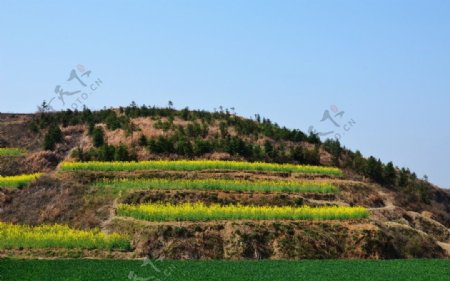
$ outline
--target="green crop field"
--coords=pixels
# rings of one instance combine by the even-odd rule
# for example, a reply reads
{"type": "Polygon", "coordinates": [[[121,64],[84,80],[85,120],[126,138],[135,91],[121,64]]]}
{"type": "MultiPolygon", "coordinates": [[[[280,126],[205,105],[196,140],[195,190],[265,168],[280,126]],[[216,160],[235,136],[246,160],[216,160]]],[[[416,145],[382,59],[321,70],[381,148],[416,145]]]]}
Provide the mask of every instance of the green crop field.
{"type": "Polygon", "coordinates": [[[112,187],[118,189],[172,189],[191,189],[212,190],[235,191],[273,192],[289,192],[312,193],[336,193],[339,189],[334,185],[326,182],[304,181],[305,182],[273,180],[271,181],[265,180],[253,181],[245,180],[211,179],[135,179],[121,178],[123,179],[105,180],[95,183],[95,186],[100,187],[112,187]]]}
{"type": "Polygon", "coordinates": [[[90,260],[20,260],[2,259],[0,263],[0,281],[18,281],[73,281],[97,281],[134,280],[147,281],[151,280],[184,281],[218,280],[235,281],[247,281],[326,280],[338,281],[342,280],[369,281],[448,281],[450,274],[450,260],[388,260],[382,261],[360,260],[313,260],[291,261],[184,261],[90,260]]]}
{"type": "Polygon", "coordinates": [[[0,156],[7,156],[11,157],[11,156],[15,157],[20,156],[26,153],[27,152],[23,149],[19,148],[0,148],[0,156]]]}

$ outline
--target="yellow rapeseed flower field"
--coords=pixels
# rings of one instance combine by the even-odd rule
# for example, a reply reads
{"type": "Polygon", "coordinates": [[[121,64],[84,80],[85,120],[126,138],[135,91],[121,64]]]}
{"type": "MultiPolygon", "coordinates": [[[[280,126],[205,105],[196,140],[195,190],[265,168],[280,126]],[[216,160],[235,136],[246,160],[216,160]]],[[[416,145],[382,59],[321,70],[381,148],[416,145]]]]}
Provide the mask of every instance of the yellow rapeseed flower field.
{"type": "Polygon", "coordinates": [[[346,207],[340,206],[310,207],[306,206],[298,207],[282,206],[284,207],[271,206],[217,205],[219,204],[208,205],[198,202],[199,203],[169,204],[145,204],[135,205],[121,204],[118,208],[118,216],[126,216],[149,221],[186,221],[229,220],[240,220],[244,219],[259,220],[330,220],[359,219],[368,217],[368,210],[363,207],[346,207]]]}
{"type": "Polygon", "coordinates": [[[158,160],[154,161],[128,162],[100,162],[96,161],[84,162],[63,162],[60,166],[61,171],[77,171],[81,170],[102,171],[123,171],[146,170],[179,170],[183,171],[202,170],[227,170],[250,171],[265,171],[288,172],[293,172],[309,174],[319,174],[335,176],[342,176],[342,171],[338,168],[334,167],[314,166],[304,165],[284,164],[257,162],[229,161],[215,160],[158,160]]]}
{"type": "Polygon", "coordinates": [[[14,176],[0,176],[0,187],[22,187],[41,176],[43,174],[39,173],[35,173],[33,174],[26,174],[14,176]]]}
{"type": "Polygon", "coordinates": [[[97,229],[91,230],[74,230],[65,225],[50,225],[34,226],[19,225],[0,222],[0,249],[29,248],[67,248],[90,249],[122,249],[126,250],[130,248],[130,244],[127,238],[122,235],[114,233],[108,235],[97,229]]]}

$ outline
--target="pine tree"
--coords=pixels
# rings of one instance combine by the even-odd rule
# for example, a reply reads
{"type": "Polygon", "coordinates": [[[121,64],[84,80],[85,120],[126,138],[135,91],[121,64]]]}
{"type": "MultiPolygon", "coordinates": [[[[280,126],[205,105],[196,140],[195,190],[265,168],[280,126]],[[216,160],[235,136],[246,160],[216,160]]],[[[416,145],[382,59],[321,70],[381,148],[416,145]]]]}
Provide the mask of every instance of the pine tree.
{"type": "Polygon", "coordinates": [[[104,134],[103,129],[99,127],[95,127],[92,132],[93,143],[95,147],[100,147],[105,144],[104,138],[104,134]]]}
{"type": "Polygon", "coordinates": [[[303,148],[299,146],[294,148],[292,148],[290,153],[292,160],[293,160],[299,163],[305,163],[305,153],[303,148]]]}
{"type": "Polygon", "coordinates": [[[397,178],[396,171],[392,162],[389,162],[384,168],[383,174],[384,182],[389,185],[395,185],[396,183],[397,178]]]}
{"type": "Polygon", "coordinates": [[[339,166],[339,162],[340,156],[342,152],[342,148],[340,143],[339,140],[337,140],[327,139],[323,144],[324,149],[331,154],[332,158],[333,165],[335,166],[339,166]]]}
{"type": "Polygon", "coordinates": [[[382,164],[380,160],[376,160],[373,156],[370,156],[367,162],[367,169],[366,174],[373,180],[379,183],[382,183],[383,179],[383,171],[382,164]]]}
{"type": "Polygon", "coordinates": [[[356,151],[353,158],[352,163],[352,167],[357,173],[361,174],[365,174],[367,169],[367,161],[362,155],[359,151],[356,151]]]}

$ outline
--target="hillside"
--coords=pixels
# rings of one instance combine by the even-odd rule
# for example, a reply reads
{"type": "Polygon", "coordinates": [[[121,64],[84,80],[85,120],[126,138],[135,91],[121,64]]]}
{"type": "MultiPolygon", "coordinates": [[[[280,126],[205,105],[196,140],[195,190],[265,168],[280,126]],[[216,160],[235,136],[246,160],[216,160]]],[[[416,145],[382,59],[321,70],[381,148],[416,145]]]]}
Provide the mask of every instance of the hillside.
{"type": "Polygon", "coordinates": [[[133,104],[127,107],[114,109],[55,112],[48,112],[45,106],[37,114],[0,114],[0,173],[5,179],[0,178],[0,222],[31,226],[65,224],[75,231],[100,229],[106,246],[61,246],[49,243],[44,247],[18,246],[12,242],[0,248],[0,256],[35,257],[86,257],[188,259],[294,259],[357,258],[375,259],[394,258],[437,258],[450,257],[450,193],[419,178],[411,171],[346,149],[337,141],[329,140],[322,142],[316,135],[288,129],[257,115],[253,120],[240,117],[226,109],[216,112],[148,107],[133,104]],[[34,178],[18,183],[8,183],[7,176],[41,173],[34,178]],[[129,242],[129,246],[120,238],[109,240],[116,232],[129,242]]]}

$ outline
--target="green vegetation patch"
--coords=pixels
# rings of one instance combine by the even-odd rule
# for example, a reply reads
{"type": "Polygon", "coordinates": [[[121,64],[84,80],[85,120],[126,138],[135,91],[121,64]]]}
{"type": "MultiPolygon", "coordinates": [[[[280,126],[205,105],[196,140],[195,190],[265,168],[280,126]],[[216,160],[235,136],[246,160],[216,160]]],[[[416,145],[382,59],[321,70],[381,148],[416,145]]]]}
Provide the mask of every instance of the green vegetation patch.
{"type": "Polygon", "coordinates": [[[64,281],[74,280],[83,281],[150,280],[189,281],[198,280],[256,281],[314,280],[335,281],[347,280],[370,281],[384,281],[388,280],[405,281],[448,281],[450,274],[450,260],[444,260],[312,260],[290,261],[176,261],[98,260],[17,260],[5,259],[0,261],[0,280],[5,281],[15,280],[28,281],[51,281],[55,280],[64,281]]]}
{"type": "Polygon", "coordinates": [[[236,191],[267,192],[288,192],[311,193],[336,193],[339,189],[334,185],[326,182],[308,181],[301,182],[295,181],[265,180],[254,181],[244,180],[212,179],[144,179],[134,179],[122,178],[124,179],[105,180],[96,182],[94,186],[101,187],[110,187],[120,189],[153,189],[188,190],[192,189],[211,190],[236,191]]]}
{"type": "Polygon", "coordinates": [[[23,149],[19,148],[0,148],[0,156],[16,157],[21,156],[27,152],[23,149]]]}

